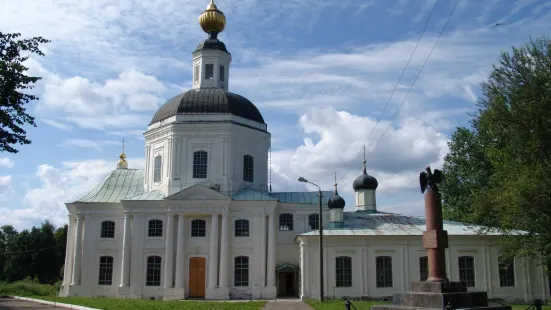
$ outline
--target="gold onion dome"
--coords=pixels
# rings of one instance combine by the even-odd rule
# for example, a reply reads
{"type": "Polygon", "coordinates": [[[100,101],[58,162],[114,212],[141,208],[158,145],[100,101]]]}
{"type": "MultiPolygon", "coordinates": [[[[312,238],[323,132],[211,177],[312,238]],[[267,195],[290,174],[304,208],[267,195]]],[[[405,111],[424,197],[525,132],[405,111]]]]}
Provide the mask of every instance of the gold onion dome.
{"type": "Polygon", "coordinates": [[[200,15],[198,19],[201,27],[205,32],[216,37],[216,35],[224,30],[226,24],[226,20],[225,16],[223,12],[219,11],[213,0],[211,0],[210,4],[208,5],[206,10],[200,15]]]}

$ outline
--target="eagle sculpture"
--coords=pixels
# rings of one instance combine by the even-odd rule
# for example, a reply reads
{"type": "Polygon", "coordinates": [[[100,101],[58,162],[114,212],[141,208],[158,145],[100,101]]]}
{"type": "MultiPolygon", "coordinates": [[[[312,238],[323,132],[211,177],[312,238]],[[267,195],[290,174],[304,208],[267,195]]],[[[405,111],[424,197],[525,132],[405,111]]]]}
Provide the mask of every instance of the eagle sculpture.
{"type": "Polygon", "coordinates": [[[440,170],[436,169],[435,169],[433,174],[429,165],[426,169],[426,172],[421,172],[420,175],[420,181],[421,191],[424,195],[425,192],[429,187],[438,192],[437,182],[438,183],[443,183],[444,179],[444,175],[443,174],[440,170]]]}

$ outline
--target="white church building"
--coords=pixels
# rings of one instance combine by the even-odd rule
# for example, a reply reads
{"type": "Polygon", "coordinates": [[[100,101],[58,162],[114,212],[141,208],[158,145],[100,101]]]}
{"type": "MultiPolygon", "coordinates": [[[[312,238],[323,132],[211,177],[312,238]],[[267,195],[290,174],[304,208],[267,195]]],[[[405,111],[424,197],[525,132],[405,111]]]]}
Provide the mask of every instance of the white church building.
{"type": "MultiPolygon", "coordinates": [[[[123,150],[116,169],[83,198],[66,204],[69,214],[68,239],[61,296],[101,296],[125,298],[186,299],[270,299],[282,296],[316,299],[319,295],[318,192],[272,192],[268,177],[268,164],[271,136],[261,113],[250,100],[229,91],[231,55],[217,36],[226,25],[225,17],[212,1],[199,18],[200,26],[210,36],[193,51],[193,88],[169,100],[155,114],[145,133],[145,168],[140,170],[129,167],[123,150]]],[[[356,194],[355,211],[344,211],[345,202],[335,190],[323,192],[324,260],[324,292],[327,297],[358,297],[373,298],[391,296],[393,292],[407,290],[412,282],[427,278],[427,257],[421,238],[425,225],[423,218],[377,211],[376,199],[377,180],[366,172],[364,160],[364,168],[352,185],[356,194]]],[[[465,281],[470,290],[486,290],[489,297],[526,301],[549,298],[549,279],[540,263],[534,260],[517,259],[507,264],[500,264],[497,236],[477,235],[477,228],[456,222],[444,222],[449,235],[449,248],[446,252],[448,278],[454,281],[465,281]]]]}

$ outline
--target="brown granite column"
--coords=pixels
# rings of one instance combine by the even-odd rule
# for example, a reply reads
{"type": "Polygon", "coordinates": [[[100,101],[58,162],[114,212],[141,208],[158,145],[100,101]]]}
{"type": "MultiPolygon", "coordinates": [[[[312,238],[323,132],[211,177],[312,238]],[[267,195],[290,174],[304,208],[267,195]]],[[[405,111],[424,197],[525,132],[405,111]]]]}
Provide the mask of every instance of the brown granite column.
{"type": "Polygon", "coordinates": [[[423,246],[428,250],[428,277],[427,282],[445,282],[449,281],[446,274],[445,255],[445,250],[448,246],[448,238],[447,231],[443,230],[442,206],[441,201],[441,196],[436,186],[431,186],[426,190],[424,195],[425,205],[426,229],[423,233],[423,246]]]}

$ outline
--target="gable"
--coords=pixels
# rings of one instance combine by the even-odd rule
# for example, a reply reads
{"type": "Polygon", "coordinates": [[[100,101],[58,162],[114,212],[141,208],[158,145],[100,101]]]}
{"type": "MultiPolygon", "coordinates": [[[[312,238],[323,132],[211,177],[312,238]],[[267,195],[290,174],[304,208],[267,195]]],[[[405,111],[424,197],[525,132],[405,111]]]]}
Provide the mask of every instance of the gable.
{"type": "Polygon", "coordinates": [[[164,199],[167,200],[230,200],[230,197],[227,196],[216,191],[206,187],[202,185],[196,184],[181,191],[169,196],[164,199]]]}

